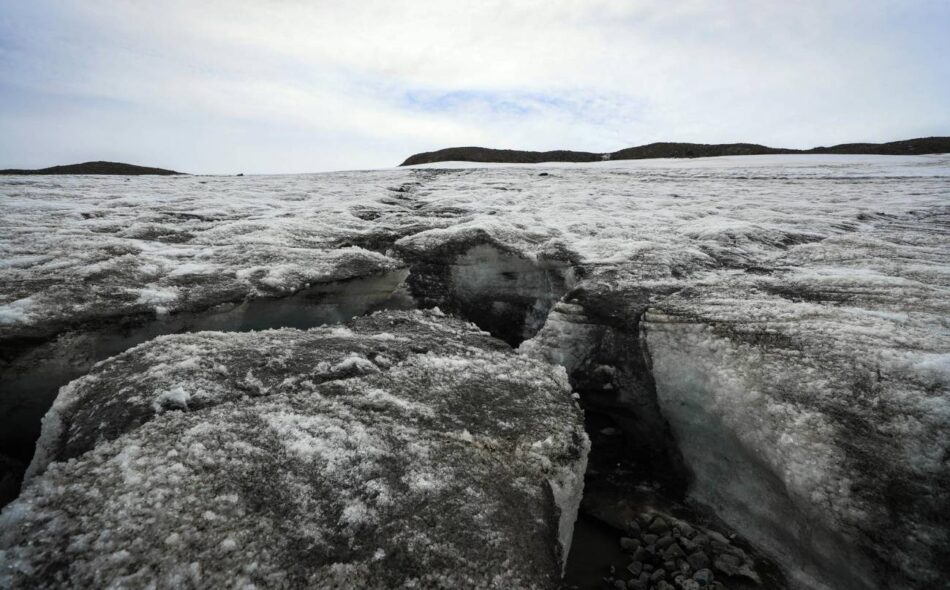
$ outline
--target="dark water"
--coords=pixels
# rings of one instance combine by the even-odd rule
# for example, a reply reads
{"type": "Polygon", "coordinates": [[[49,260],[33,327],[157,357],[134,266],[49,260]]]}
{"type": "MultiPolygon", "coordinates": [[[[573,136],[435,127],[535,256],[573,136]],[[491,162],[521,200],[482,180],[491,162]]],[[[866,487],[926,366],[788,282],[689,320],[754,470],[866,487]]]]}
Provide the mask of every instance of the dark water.
{"type": "Polygon", "coordinates": [[[605,586],[603,579],[612,565],[618,573],[622,572],[629,561],[629,557],[622,552],[619,543],[620,533],[611,527],[581,512],[575,525],[573,539],[565,571],[564,587],[582,589],[601,588],[605,586]]]}

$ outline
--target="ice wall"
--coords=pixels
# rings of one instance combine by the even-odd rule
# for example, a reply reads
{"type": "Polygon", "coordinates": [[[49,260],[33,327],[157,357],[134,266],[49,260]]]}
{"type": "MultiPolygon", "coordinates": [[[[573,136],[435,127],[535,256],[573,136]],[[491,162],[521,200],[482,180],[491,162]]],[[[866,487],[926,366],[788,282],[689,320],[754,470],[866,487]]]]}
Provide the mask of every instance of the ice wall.
{"type": "MultiPolygon", "coordinates": [[[[828,350],[829,341],[799,332],[807,327],[783,321],[751,330],[706,323],[684,315],[650,311],[642,327],[649,350],[659,403],[694,478],[688,497],[715,510],[720,517],[777,559],[800,588],[868,589],[933,587],[946,579],[948,538],[945,516],[948,505],[948,467],[933,451],[947,448],[948,415],[935,404],[941,381],[920,382],[905,360],[865,348],[858,336],[849,347],[828,350]]],[[[839,325],[833,340],[852,332],[839,325]]]]}

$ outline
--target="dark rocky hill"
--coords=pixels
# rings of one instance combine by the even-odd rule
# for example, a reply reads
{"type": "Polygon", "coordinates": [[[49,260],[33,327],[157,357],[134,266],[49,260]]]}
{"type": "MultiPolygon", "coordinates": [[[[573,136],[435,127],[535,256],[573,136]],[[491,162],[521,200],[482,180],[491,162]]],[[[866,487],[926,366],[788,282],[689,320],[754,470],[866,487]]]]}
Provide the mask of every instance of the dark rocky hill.
{"type": "Polygon", "coordinates": [[[404,166],[444,161],[460,161],[506,163],[576,162],[588,162],[602,160],[602,154],[575,151],[561,150],[543,152],[475,147],[456,147],[413,155],[400,165],[404,166]]]}
{"type": "Polygon", "coordinates": [[[69,165],[64,165],[32,170],[20,169],[8,169],[0,170],[0,174],[7,175],[176,175],[181,173],[172,170],[150,167],[146,167],[123,163],[100,161],[95,161],[69,165]]]}
{"type": "Polygon", "coordinates": [[[415,154],[404,161],[401,165],[405,166],[448,161],[507,163],[578,162],[659,158],[688,158],[739,155],[787,154],[800,153],[907,155],[935,153],[950,153],[950,137],[928,137],[877,144],[871,143],[842,144],[829,147],[818,147],[807,150],[776,148],[747,143],[719,144],[704,144],[673,142],[660,142],[629,148],[606,154],[561,150],[544,152],[517,150],[505,150],[476,147],[459,147],[415,154]]]}

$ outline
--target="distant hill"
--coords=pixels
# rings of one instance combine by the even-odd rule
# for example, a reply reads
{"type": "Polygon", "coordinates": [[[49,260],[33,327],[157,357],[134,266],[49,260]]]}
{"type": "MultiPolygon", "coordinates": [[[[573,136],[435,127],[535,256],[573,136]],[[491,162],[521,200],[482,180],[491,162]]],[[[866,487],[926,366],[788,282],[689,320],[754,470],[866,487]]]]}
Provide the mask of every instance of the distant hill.
{"type": "Polygon", "coordinates": [[[0,175],[176,175],[181,173],[174,171],[160,168],[146,167],[123,163],[99,161],[76,164],[57,166],[47,168],[30,170],[18,169],[10,169],[0,170],[0,175]]]}
{"type": "Polygon", "coordinates": [[[757,144],[744,143],[722,144],[707,144],[663,142],[628,148],[607,154],[562,150],[545,152],[495,149],[478,147],[457,147],[416,154],[405,160],[400,166],[406,166],[447,161],[459,161],[499,163],[586,162],[605,160],[622,160],[660,158],[689,158],[740,155],[789,154],[852,154],[913,155],[937,153],[950,153],[950,137],[928,137],[877,144],[871,143],[842,144],[829,147],[818,147],[807,150],[773,148],[757,144]]]}

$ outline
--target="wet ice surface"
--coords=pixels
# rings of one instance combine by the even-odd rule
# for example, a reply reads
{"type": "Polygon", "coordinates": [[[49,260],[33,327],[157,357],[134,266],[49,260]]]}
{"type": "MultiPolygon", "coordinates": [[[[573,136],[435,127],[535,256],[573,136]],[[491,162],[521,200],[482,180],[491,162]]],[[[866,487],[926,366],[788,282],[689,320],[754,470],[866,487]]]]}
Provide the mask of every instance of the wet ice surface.
{"type": "Polygon", "coordinates": [[[23,355],[39,343],[67,341],[138,313],[149,322],[248,300],[279,298],[317,284],[409,270],[408,288],[424,303],[466,316],[514,344],[528,336],[524,351],[601,380],[605,400],[620,409],[642,436],[666,434],[634,423],[649,405],[652,423],[664,422],[691,476],[687,499],[712,507],[732,527],[773,556],[803,585],[843,588],[928,587],[947,576],[948,550],[950,391],[950,157],[770,156],[549,166],[455,166],[294,176],[223,178],[8,177],[0,181],[0,344],[3,353],[1,405],[11,403],[8,384],[23,372],[23,355]],[[648,362],[634,362],[620,353],[632,345],[648,362]]]}

